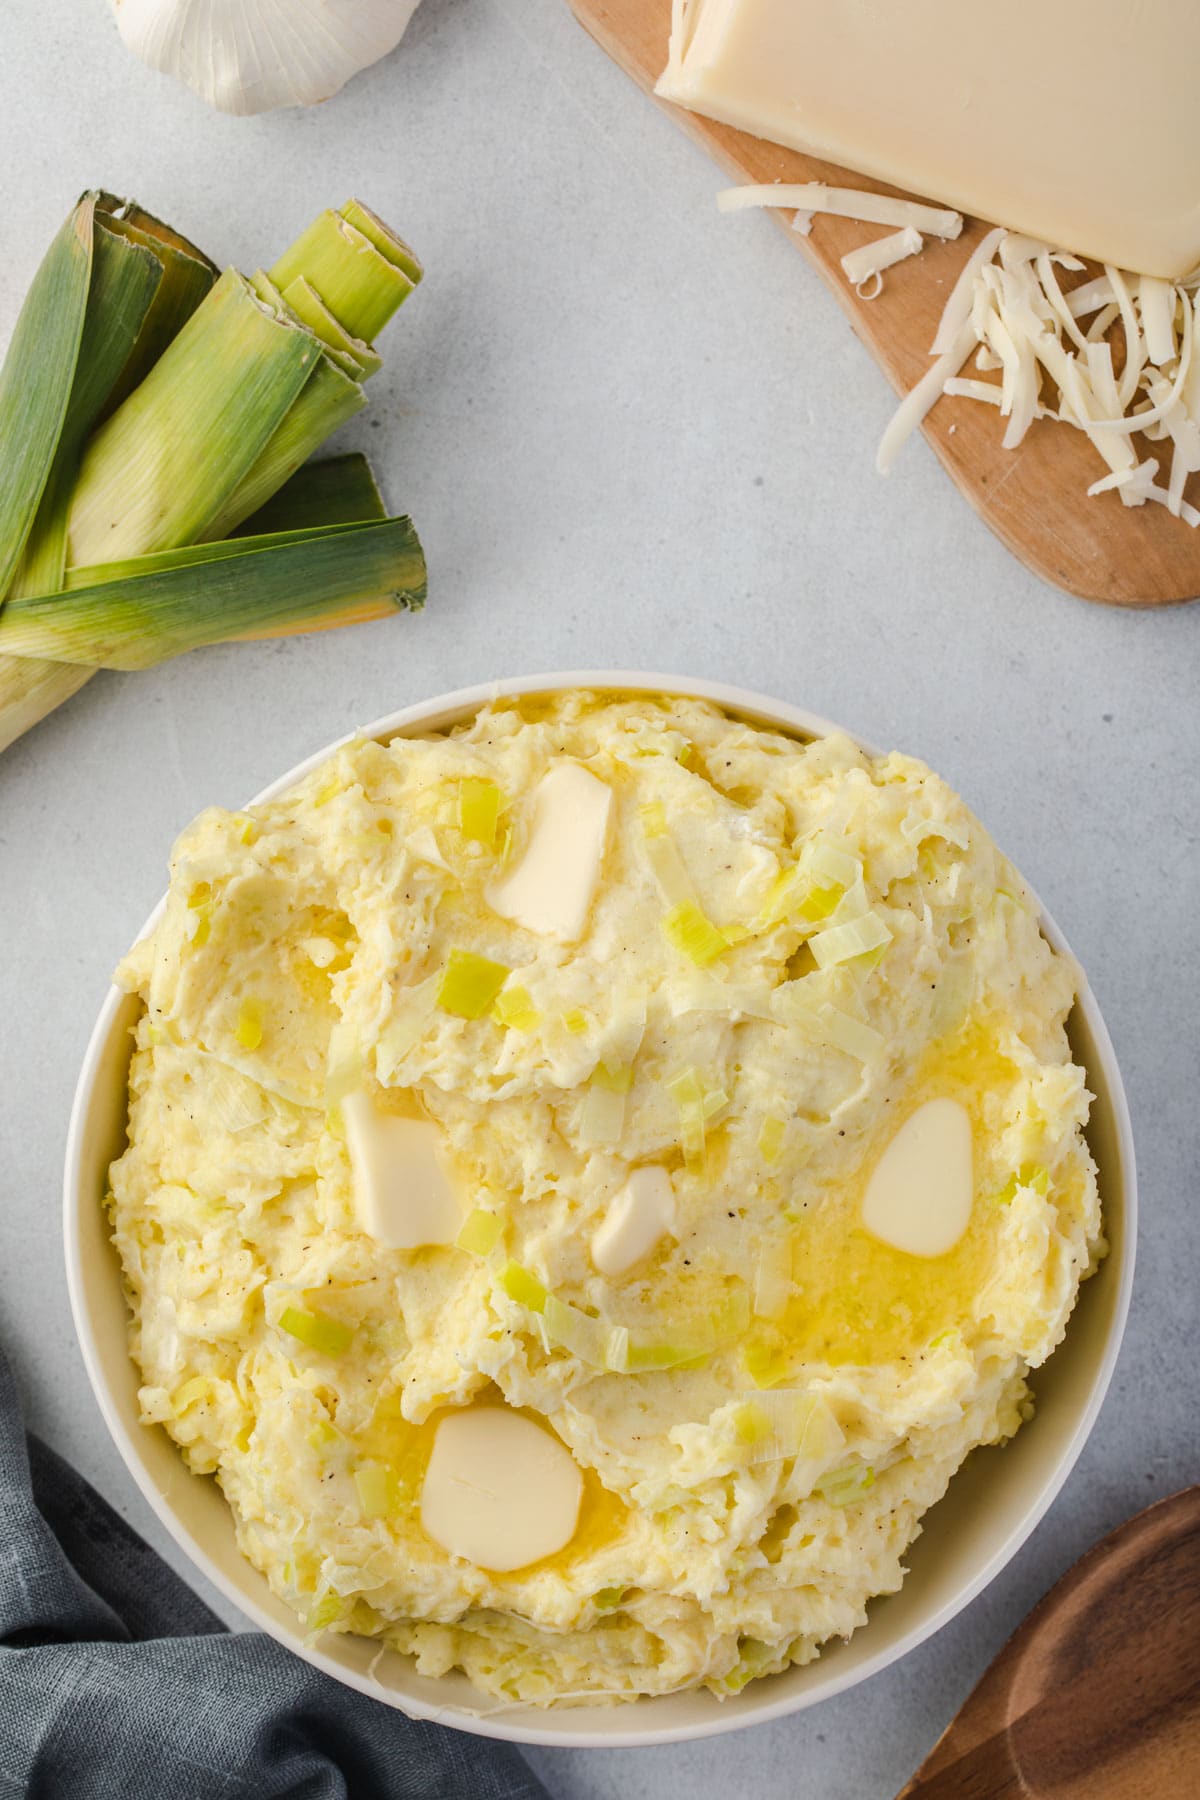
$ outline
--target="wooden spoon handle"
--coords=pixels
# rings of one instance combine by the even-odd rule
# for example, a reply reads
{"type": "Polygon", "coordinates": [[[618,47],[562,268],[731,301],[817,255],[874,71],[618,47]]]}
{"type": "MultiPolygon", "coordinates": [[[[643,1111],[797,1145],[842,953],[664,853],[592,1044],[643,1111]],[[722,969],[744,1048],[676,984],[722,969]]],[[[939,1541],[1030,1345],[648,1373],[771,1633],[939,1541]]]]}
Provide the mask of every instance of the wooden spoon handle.
{"type": "Polygon", "coordinates": [[[1011,1638],[898,1800],[1122,1800],[1191,1800],[1200,1794],[1200,1486],[1154,1505],[1110,1534],[1067,1573],[1011,1638]]]}

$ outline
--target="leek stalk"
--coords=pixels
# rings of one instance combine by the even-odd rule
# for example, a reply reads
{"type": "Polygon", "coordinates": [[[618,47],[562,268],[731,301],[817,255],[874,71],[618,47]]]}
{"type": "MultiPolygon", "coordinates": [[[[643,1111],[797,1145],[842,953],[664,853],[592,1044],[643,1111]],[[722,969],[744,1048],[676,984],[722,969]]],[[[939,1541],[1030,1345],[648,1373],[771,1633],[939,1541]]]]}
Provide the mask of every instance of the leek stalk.
{"type": "Polygon", "coordinates": [[[16,325],[0,383],[0,749],[79,687],[97,667],[137,669],[200,644],[330,627],[421,605],[426,587],[422,551],[409,520],[388,518],[365,459],[347,456],[305,468],[309,456],[366,402],[361,384],[381,366],[370,340],[417,284],[422,269],[402,241],[357,202],[320,217],[271,271],[249,282],[232,268],[221,275],[194,245],[134,204],[94,190],[82,196],[37,272],[16,325]]]}
{"type": "Polygon", "coordinates": [[[249,536],[385,519],[387,512],[366,456],[356,452],[306,463],[263,507],[237,528],[234,537],[249,536]]]}
{"type": "Polygon", "coordinates": [[[320,630],[380,617],[402,608],[419,609],[424,599],[424,563],[410,520],[398,518],[229,540],[68,572],[66,592],[10,599],[0,612],[0,653],[96,668],[133,671],[207,644],[320,630]]]}

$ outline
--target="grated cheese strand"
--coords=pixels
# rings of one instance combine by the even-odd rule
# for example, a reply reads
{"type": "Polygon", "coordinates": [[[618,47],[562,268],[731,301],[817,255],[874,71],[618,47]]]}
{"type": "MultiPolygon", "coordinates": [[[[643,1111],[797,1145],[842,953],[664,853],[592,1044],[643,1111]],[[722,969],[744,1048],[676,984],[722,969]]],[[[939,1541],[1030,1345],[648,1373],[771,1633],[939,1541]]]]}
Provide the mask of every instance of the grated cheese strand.
{"type": "Polygon", "coordinates": [[[819,213],[856,219],[861,222],[912,228],[943,239],[955,239],[960,235],[963,224],[962,214],[950,210],[862,190],[837,187],[819,183],[795,183],[750,184],[725,190],[717,195],[717,206],[723,213],[762,207],[795,208],[808,213],[819,213]]]}
{"type": "Polygon", "coordinates": [[[930,355],[941,356],[950,351],[971,314],[973,297],[979,272],[990,262],[1007,234],[1003,228],[996,228],[985,235],[966,262],[949,297],[930,351],[930,355]]]}
{"type": "Polygon", "coordinates": [[[906,226],[893,234],[861,246],[840,258],[842,268],[849,282],[856,287],[923,250],[923,237],[913,226],[906,226]]]}
{"type": "Polygon", "coordinates": [[[1064,292],[1057,271],[1082,272],[1084,263],[1029,236],[995,229],[985,236],[965,264],[946,303],[931,350],[934,362],[900,404],[881,441],[876,464],[886,474],[906,438],[920,425],[941,393],[991,406],[1006,420],[1003,445],[1015,450],[1035,420],[1048,419],[1083,431],[1107,469],[1086,489],[1090,497],[1115,492],[1125,506],[1159,503],[1190,526],[1200,523],[1200,511],[1184,498],[1188,476],[1200,471],[1200,295],[1200,273],[1176,284],[1105,265],[1103,274],[1064,292]],[[1131,440],[1137,434],[1172,447],[1166,485],[1159,481],[1160,458],[1137,455],[1131,440]],[[1119,323],[1126,353],[1118,376],[1108,332],[1119,323]],[[1000,372],[1000,383],[966,378],[959,373],[971,355],[981,373],[1000,372]],[[1041,397],[1045,378],[1057,389],[1056,404],[1041,397]]]}
{"type": "Polygon", "coordinates": [[[901,448],[911,434],[922,422],[942,394],[946,380],[958,374],[975,345],[976,339],[969,320],[961,328],[952,348],[938,358],[927,372],[901,402],[884,433],[877,452],[876,465],[878,472],[885,475],[889,473],[901,448]]]}

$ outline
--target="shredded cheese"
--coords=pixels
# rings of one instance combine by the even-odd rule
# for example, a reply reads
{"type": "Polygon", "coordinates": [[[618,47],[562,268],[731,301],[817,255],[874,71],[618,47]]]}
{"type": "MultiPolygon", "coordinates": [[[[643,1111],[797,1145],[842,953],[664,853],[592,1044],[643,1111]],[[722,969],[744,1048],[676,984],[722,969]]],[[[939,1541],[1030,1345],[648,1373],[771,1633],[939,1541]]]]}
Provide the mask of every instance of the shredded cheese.
{"type": "Polygon", "coordinates": [[[870,280],[901,261],[919,253],[923,247],[923,237],[913,226],[905,226],[898,231],[886,237],[863,245],[841,257],[841,265],[849,283],[860,289],[870,280]]]}
{"type": "MultiPolygon", "coordinates": [[[[1038,419],[1065,424],[1085,433],[1104,468],[1086,490],[1090,497],[1114,492],[1126,507],[1158,503],[1195,529],[1200,513],[1184,496],[1188,478],[1200,470],[1200,354],[1197,349],[1200,272],[1176,282],[1104,265],[1102,274],[1064,288],[1062,278],[1084,274],[1084,261],[1032,235],[997,227],[986,232],[967,259],[946,302],[930,351],[931,365],[900,402],[880,441],[875,465],[888,474],[901,448],[944,394],[990,406],[1005,420],[1002,444],[1015,451],[1038,419]],[[1138,434],[1163,447],[1161,456],[1139,456],[1131,441],[1138,434]],[[999,382],[963,377],[964,365],[973,357],[980,375],[999,374],[999,382]],[[1115,362],[1108,333],[1120,326],[1124,356],[1115,362]]],[[[864,300],[879,295],[884,270],[922,249],[922,232],[949,240],[961,234],[962,215],[913,201],[820,183],[775,182],[728,189],[717,196],[722,212],[761,207],[793,208],[792,228],[807,235],[816,213],[899,227],[891,236],[861,246],[840,258],[844,273],[864,300]]]]}
{"type": "Polygon", "coordinates": [[[1025,235],[996,229],[986,234],[967,261],[947,301],[931,349],[934,362],[900,404],[881,441],[876,464],[886,474],[903,444],[943,394],[992,406],[1006,422],[1003,446],[1015,450],[1036,419],[1053,420],[1084,432],[1105,468],[1086,490],[1091,497],[1114,491],[1124,505],[1161,504],[1192,527],[1200,523],[1200,511],[1185,500],[1187,478],[1200,470],[1200,355],[1196,354],[1200,274],[1174,283],[1105,266],[1103,274],[1064,290],[1059,271],[1075,276],[1086,267],[1080,260],[1025,235]],[[1131,440],[1138,433],[1163,447],[1161,457],[1138,455],[1131,440]],[[973,356],[980,374],[999,373],[999,382],[963,377],[962,367],[973,356]],[[1120,325],[1124,361],[1115,362],[1109,331],[1120,325]],[[1169,456],[1165,485],[1156,477],[1169,456]]]}
{"type": "Polygon", "coordinates": [[[750,184],[725,190],[717,196],[718,209],[728,212],[760,207],[796,208],[809,214],[820,213],[856,219],[862,222],[911,228],[944,239],[956,239],[962,231],[963,219],[959,212],[867,191],[810,183],[804,184],[774,183],[770,184],[750,184]]]}

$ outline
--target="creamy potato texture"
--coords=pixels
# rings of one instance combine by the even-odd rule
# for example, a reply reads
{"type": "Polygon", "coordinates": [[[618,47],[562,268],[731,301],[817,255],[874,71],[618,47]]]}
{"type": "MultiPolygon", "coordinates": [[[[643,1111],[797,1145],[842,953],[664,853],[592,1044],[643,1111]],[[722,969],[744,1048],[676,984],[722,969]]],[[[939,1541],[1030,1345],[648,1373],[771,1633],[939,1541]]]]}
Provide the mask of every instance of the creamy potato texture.
{"type": "Polygon", "coordinates": [[[1044,940],[1024,884],[961,801],[922,764],[896,754],[872,761],[839,735],[806,746],[691,700],[573,693],[491,706],[452,734],[346,745],[288,796],[245,814],[205,811],[175,846],[165,915],[120,971],[145,1002],[131,1070],[129,1147],[111,1171],[113,1229],[126,1274],[144,1420],[165,1425],[194,1471],[217,1475],[244,1551],[310,1629],[377,1634],[433,1676],[458,1668],[499,1700],[650,1696],[700,1684],[723,1696],[863,1625],[868,1600],[901,1585],[905,1549],[971,1449],[1008,1439],[1032,1410],[1026,1377],[1061,1340],[1079,1287],[1103,1250],[1095,1172],[1083,1136],[1089,1097],[1064,1035],[1076,975],[1044,940]],[[514,1407],[562,1440],[584,1473],[576,1533],[554,1556],[502,1574],[451,1555],[421,1529],[421,1488],[439,1418],[481,1403],[514,1407]],[[464,1214],[463,1242],[388,1250],[360,1228],[341,1106],[348,1094],[438,1126],[464,1214]],[[568,943],[499,916],[486,897],[522,861],[539,781],[564,763],[585,767],[613,796],[598,877],[579,939],[568,943]],[[865,1230],[860,1210],[872,1169],[917,1107],[946,1097],[970,1115],[973,1184],[968,1227],[944,1255],[911,1255],[865,1230]],[[670,1225],[632,1267],[602,1275],[590,1249],[612,1201],[646,1167],[670,1175],[670,1225]],[[499,995],[475,1018],[447,1009],[446,967],[464,950],[501,967],[499,995]]]}

